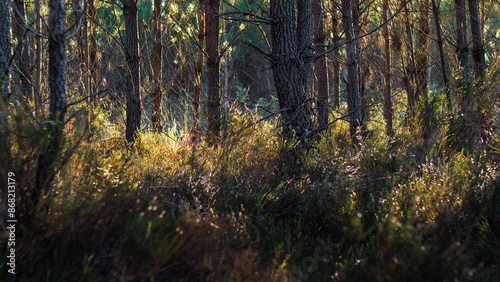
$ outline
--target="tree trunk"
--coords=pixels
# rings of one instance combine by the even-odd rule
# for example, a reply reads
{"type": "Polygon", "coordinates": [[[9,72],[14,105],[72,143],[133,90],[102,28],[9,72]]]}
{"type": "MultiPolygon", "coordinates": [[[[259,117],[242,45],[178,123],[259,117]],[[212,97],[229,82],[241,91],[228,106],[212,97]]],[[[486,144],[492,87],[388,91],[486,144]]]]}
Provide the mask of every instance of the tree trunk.
{"type": "Polygon", "coordinates": [[[123,0],[123,12],[125,20],[126,46],[126,59],[129,72],[129,77],[127,80],[126,111],[127,120],[126,121],[126,139],[128,143],[132,143],[136,137],[138,129],[140,131],[141,119],[141,105],[139,89],[139,66],[138,43],[137,12],[137,0],[123,0]]]}
{"type": "MultiPolygon", "coordinates": [[[[366,126],[369,116],[368,98],[365,90],[366,76],[369,72],[369,67],[367,62],[361,58],[362,43],[360,39],[356,39],[355,50],[356,62],[357,64],[358,90],[360,102],[360,112],[361,118],[360,123],[362,134],[365,134],[366,130],[366,126]]],[[[360,4],[359,0],[353,0],[352,4],[352,17],[354,34],[354,38],[359,38],[362,34],[360,19],[361,15],[360,4]]]]}
{"type": "Polygon", "coordinates": [[[161,85],[162,81],[162,42],[161,38],[162,34],[161,26],[162,28],[161,5],[161,0],[154,0],[154,40],[153,79],[154,83],[153,90],[153,101],[152,118],[153,132],[162,132],[162,89],[161,85]]]}
{"type": "Polygon", "coordinates": [[[413,35],[412,33],[413,29],[411,24],[412,20],[412,13],[409,11],[411,10],[408,6],[412,6],[411,0],[410,2],[406,3],[403,2],[404,8],[404,22],[406,37],[406,54],[404,70],[404,84],[407,91],[407,95],[408,105],[410,116],[413,116],[415,113],[415,96],[414,77],[415,73],[414,54],[413,35]]]}
{"type": "Polygon", "coordinates": [[[4,100],[7,100],[9,96],[9,64],[11,57],[11,53],[10,22],[10,1],[0,1],[0,91],[4,100]]]}
{"type": "MultiPolygon", "coordinates": [[[[327,74],[325,56],[322,56],[316,60],[315,64],[315,68],[317,80],[317,87],[318,91],[317,100],[318,113],[319,127],[324,128],[328,123],[328,118],[329,106],[328,97],[327,74]]],[[[315,48],[317,53],[322,53],[324,49],[323,45],[325,44],[324,25],[323,21],[322,2],[321,0],[311,0],[314,29],[313,28],[314,40],[315,48]]]]}
{"type": "Polygon", "coordinates": [[[48,136],[48,140],[41,146],[44,146],[42,153],[39,158],[38,163],[35,182],[35,188],[32,195],[32,201],[36,204],[47,190],[49,185],[55,174],[54,166],[58,158],[67,104],[67,100],[66,96],[67,88],[66,52],[65,47],[65,5],[64,0],[49,0],[50,11],[49,24],[49,68],[50,108],[49,123],[47,124],[48,136]]]}
{"type": "MultiPolygon", "coordinates": [[[[10,5],[10,1],[0,1],[0,94],[4,102],[6,102],[8,98],[9,72],[9,62],[11,57],[10,26],[10,15],[9,11],[10,5]]],[[[8,172],[12,170],[11,162],[10,139],[10,134],[5,126],[0,126],[0,157],[2,161],[0,163],[0,181],[2,198],[5,199],[0,210],[0,221],[5,222],[4,217],[7,216],[7,202],[8,172]]],[[[0,102],[0,121],[2,124],[7,123],[8,111],[8,103],[4,103],[0,102]]]]}
{"type": "Polygon", "coordinates": [[[361,124],[362,120],[360,104],[359,88],[358,65],[356,54],[357,44],[354,35],[353,19],[352,16],[351,0],[342,0],[343,28],[344,28],[345,38],[347,42],[346,46],[347,60],[347,100],[350,125],[350,133],[352,138],[355,138],[358,129],[361,124]]]}
{"type": "MultiPolygon", "coordinates": [[[[297,46],[299,54],[299,59],[305,62],[308,58],[309,52],[309,48],[311,44],[311,0],[297,0],[297,26],[296,30],[297,46]]],[[[309,92],[308,91],[309,81],[309,75],[310,75],[308,63],[303,63],[300,70],[300,74],[301,84],[305,93],[309,92]]]]}
{"type": "Polygon", "coordinates": [[[428,75],[428,37],[430,32],[429,23],[429,0],[420,0],[419,25],[419,30],[417,38],[416,59],[416,70],[417,86],[415,98],[417,104],[421,98],[426,99],[423,101],[427,102],[428,85],[427,81],[428,75]]]}
{"type": "Polygon", "coordinates": [[[441,69],[445,86],[447,105],[448,111],[451,111],[452,108],[451,101],[449,85],[448,77],[446,69],[445,59],[443,47],[443,41],[441,28],[440,19],[439,9],[437,5],[436,4],[435,0],[432,0],[432,6],[435,24],[436,25],[437,41],[440,57],[441,69]]]}
{"type": "MultiPolygon", "coordinates": [[[[94,94],[97,90],[97,77],[97,55],[98,49],[96,35],[96,25],[95,21],[97,16],[95,4],[95,0],[88,0],[88,14],[90,19],[88,33],[90,44],[88,47],[88,77],[86,80],[88,92],[90,94],[94,94]]],[[[90,106],[89,125],[94,119],[94,109],[96,102],[97,96],[92,96],[88,101],[90,106]]]]}
{"type": "MultiPolygon", "coordinates": [[[[338,109],[340,105],[340,60],[339,49],[341,48],[336,48],[333,52],[333,79],[332,77],[333,83],[333,108],[338,109]]],[[[338,17],[336,11],[333,11],[332,19],[333,41],[337,44],[339,37],[339,22],[338,17]]]]}
{"type": "MultiPolygon", "coordinates": [[[[35,95],[34,99],[35,103],[35,112],[37,116],[41,113],[43,113],[42,104],[42,93],[40,89],[41,77],[41,40],[39,36],[34,36],[35,44],[35,63],[34,67],[35,71],[34,86],[35,95]]],[[[41,19],[39,16],[41,9],[40,4],[40,0],[35,0],[36,19],[35,20],[35,29],[41,31],[41,19]]]]}
{"type": "Polygon", "coordinates": [[[282,135],[285,140],[293,140],[294,137],[300,140],[305,140],[312,131],[312,124],[309,110],[306,102],[305,87],[302,83],[301,76],[302,70],[305,66],[300,57],[297,41],[297,36],[295,22],[295,13],[294,0],[272,0],[270,4],[270,13],[274,21],[271,25],[272,45],[272,52],[271,56],[273,73],[279,104],[281,116],[282,135]]]}
{"type": "Polygon", "coordinates": [[[474,71],[477,77],[482,77],[484,71],[486,67],[485,58],[485,54],[483,46],[482,37],[481,25],[479,13],[478,0],[468,0],[470,17],[471,23],[471,31],[473,46],[472,52],[472,56],[474,63],[474,71]]]}
{"type": "MultiPolygon", "coordinates": [[[[467,69],[468,59],[467,33],[466,15],[465,4],[465,0],[455,0],[456,19],[457,27],[457,40],[456,38],[457,51],[456,49],[459,65],[463,70],[467,69]]],[[[463,74],[464,75],[467,73],[464,71],[463,74]]]]}
{"type": "Polygon", "coordinates": [[[382,20],[385,24],[383,28],[384,50],[384,80],[383,97],[384,99],[383,114],[386,124],[386,133],[389,137],[393,135],[393,112],[391,86],[391,58],[390,39],[389,26],[387,22],[388,20],[389,8],[389,4],[388,0],[383,0],[383,15],[382,20]]]}
{"type": "Polygon", "coordinates": [[[17,66],[18,78],[20,82],[20,89],[23,96],[31,100],[32,96],[31,79],[29,63],[30,62],[26,29],[23,22],[25,17],[25,5],[24,0],[15,0],[14,3],[16,6],[19,13],[14,13],[15,22],[14,29],[14,33],[18,43],[16,47],[16,58],[17,66]]]}
{"type": "Polygon", "coordinates": [[[219,19],[218,14],[219,12],[220,0],[206,0],[206,6],[205,25],[207,30],[206,45],[206,50],[208,55],[207,62],[207,84],[208,88],[207,95],[207,106],[208,144],[211,145],[215,145],[219,140],[221,124],[220,116],[219,73],[219,66],[220,60],[218,52],[219,42],[219,19]]]}
{"type": "Polygon", "coordinates": [[[199,141],[199,135],[200,133],[199,128],[200,106],[200,98],[202,91],[201,81],[203,69],[204,54],[202,48],[204,44],[205,38],[205,25],[204,4],[205,0],[199,0],[198,19],[198,49],[195,70],[195,83],[193,103],[193,123],[191,137],[191,141],[194,143],[199,141]]]}

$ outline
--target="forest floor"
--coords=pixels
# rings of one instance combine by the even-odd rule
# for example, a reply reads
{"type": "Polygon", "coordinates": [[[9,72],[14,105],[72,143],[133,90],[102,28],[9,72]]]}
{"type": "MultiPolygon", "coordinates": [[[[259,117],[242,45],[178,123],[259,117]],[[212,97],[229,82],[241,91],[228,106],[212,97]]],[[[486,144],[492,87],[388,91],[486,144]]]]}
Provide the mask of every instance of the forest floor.
{"type": "MultiPolygon", "coordinates": [[[[195,146],[164,134],[141,133],[133,151],[127,148],[119,136],[120,131],[103,122],[97,122],[89,141],[79,130],[68,130],[63,155],[71,156],[64,163],[34,219],[19,222],[16,232],[17,281],[359,281],[500,281],[500,134],[492,133],[487,142],[476,141],[466,145],[446,121],[424,141],[407,131],[396,131],[393,137],[386,137],[382,128],[374,128],[371,137],[351,142],[347,123],[340,121],[311,146],[304,156],[300,173],[291,176],[283,171],[293,163],[284,161],[281,153],[291,146],[281,142],[274,124],[250,113],[232,114],[224,133],[224,141],[216,150],[202,143],[195,146]]],[[[19,187],[32,181],[28,159],[37,153],[27,151],[20,145],[12,154],[19,160],[15,165],[19,187]]]]}

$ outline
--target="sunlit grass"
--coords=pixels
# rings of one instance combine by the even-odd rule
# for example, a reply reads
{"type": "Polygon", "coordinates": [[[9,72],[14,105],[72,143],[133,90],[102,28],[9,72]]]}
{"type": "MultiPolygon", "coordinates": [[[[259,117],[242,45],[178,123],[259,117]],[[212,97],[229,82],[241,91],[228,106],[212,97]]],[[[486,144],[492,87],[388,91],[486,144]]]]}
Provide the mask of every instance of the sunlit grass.
{"type": "MultiPolygon", "coordinates": [[[[53,180],[51,194],[44,201],[48,207],[47,212],[37,214],[35,223],[25,227],[20,242],[20,277],[45,280],[47,276],[68,281],[77,276],[89,281],[136,280],[270,281],[299,280],[408,280],[498,279],[499,275],[499,207],[498,134],[492,134],[491,146],[478,146],[476,150],[450,150],[447,132],[439,126],[426,144],[411,131],[398,129],[393,137],[385,137],[383,123],[368,124],[373,136],[352,141],[347,121],[338,121],[308,148],[301,174],[292,177],[282,172],[281,151],[289,145],[283,145],[275,122],[252,112],[231,106],[227,110],[222,143],[217,148],[209,147],[203,140],[195,145],[183,138],[182,126],[175,126],[162,133],[140,132],[132,150],[124,141],[121,128],[99,116],[89,139],[77,128],[67,131],[63,152],[70,152],[74,145],[79,145],[53,180]]],[[[21,144],[12,151],[26,161],[19,164],[30,172],[29,157],[38,152],[27,152],[28,144],[21,144]]]]}

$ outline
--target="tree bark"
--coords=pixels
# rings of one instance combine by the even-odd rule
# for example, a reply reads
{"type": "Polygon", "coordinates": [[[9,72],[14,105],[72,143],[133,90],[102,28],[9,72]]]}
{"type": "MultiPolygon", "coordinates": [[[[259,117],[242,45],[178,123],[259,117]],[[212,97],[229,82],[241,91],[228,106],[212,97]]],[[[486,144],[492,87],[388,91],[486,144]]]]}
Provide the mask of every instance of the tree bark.
{"type": "Polygon", "coordinates": [[[26,97],[31,100],[32,98],[32,90],[30,70],[29,63],[30,62],[27,37],[26,29],[23,22],[25,17],[25,4],[24,0],[15,0],[14,3],[20,13],[14,13],[15,22],[14,29],[14,33],[18,43],[16,47],[16,58],[18,78],[20,82],[20,88],[22,95],[26,97]]]}
{"type": "Polygon", "coordinates": [[[220,115],[219,74],[219,66],[220,60],[218,52],[219,42],[219,19],[218,14],[219,12],[220,0],[206,0],[206,6],[205,25],[207,30],[206,45],[206,50],[208,55],[207,62],[207,84],[208,88],[207,95],[207,114],[208,136],[208,145],[215,145],[219,142],[219,138],[221,125],[220,115]]]}
{"type": "Polygon", "coordinates": [[[126,139],[128,143],[132,143],[135,139],[141,124],[141,105],[139,89],[139,64],[138,45],[137,8],[137,0],[123,0],[123,12],[125,20],[126,46],[126,60],[130,77],[127,80],[126,111],[126,139]]]}
{"type": "Polygon", "coordinates": [[[484,71],[486,67],[485,58],[485,54],[482,39],[482,27],[479,14],[478,0],[468,0],[470,17],[471,23],[471,31],[473,47],[472,52],[472,56],[474,63],[474,71],[477,77],[482,77],[484,71]]]}
{"type": "MultiPolygon", "coordinates": [[[[299,59],[305,62],[308,58],[309,52],[309,48],[311,44],[311,0],[297,0],[297,25],[296,30],[297,46],[299,54],[299,59]]],[[[300,75],[301,83],[304,92],[307,93],[309,84],[309,75],[310,75],[308,63],[302,63],[300,71],[300,75]]]]}
{"type": "Polygon", "coordinates": [[[413,29],[411,25],[412,19],[412,14],[410,11],[409,5],[412,6],[412,2],[404,3],[403,0],[404,10],[404,22],[406,37],[406,54],[404,70],[404,84],[407,91],[408,108],[411,117],[415,114],[415,92],[414,79],[415,73],[414,52],[413,35],[412,33],[413,29]]]}
{"type": "Polygon", "coordinates": [[[39,158],[36,174],[35,184],[35,188],[32,195],[32,200],[36,204],[47,190],[49,185],[55,174],[54,164],[56,163],[59,153],[63,127],[67,104],[67,96],[66,98],[67,86],[66,53],[65,46],[65,5],[64,0],[50,0],[49,5],[50,9],[49,26],[49,86],[50,90],[49,121],[47,125],[48,134],[48,138],[47,142],[43,144],[43,151],[39,158]]]}
{"type": "Polygon", "coordinates": [[[384,50],[384,82],[383,97],[384,99],[383,114],[386,124],[386,135],[391,136],[393,135],[393,108],[392,104],[391,81],[391,57],[390,40],[389,25],[387,24],[389,11],[389,4],[388,0],[383,0],[383,15],[382,19],[383,23],[386,23],[383,28],[384,50]]]}
{"type": "MultiPolygon", "coordinates": [[[[336,48],[336,49],[332,51],[333,63],[332,83],[333,85],[333,108],[338,109],[340,105],[340,58],[339,54],[340,48],[336,48]]],[[[339,38],[339,21],[338,16],[336,11],[332,11],[332,22],[333,42],[337,43],[339,38]]]]}
{"type": "MultiPolygon", "coordinates": [[[[316,60],[315,64],[315,68],[317,80],[317,87],[318,91],[317,100],[318,113],[319,127],[324,128],[328,123],[329,102],[328,99],[327,71],[326,66],[325,56],[322,56],[316,60]]],[[[316,46],[316,52],[321,54],[324,50],[324,47],[320,46],[325,44],[324,24],[323,20],[322,1],[320,0],[311,0],[312,4],[312,12],[314,27],[314,43],[316,46]]]]}
{"type": "Polygon", "coordinates": [[[350,128],[350,132],[352,139],[356,136],[358,129],[361,124],[362,120],[360,104],[359,88],[358,65],[356,53],[356,42],[353,24],[351,0],[342,0],[343,27],[344,29],[346,43],[347,63],[347,101],[349,114],[350,128]]]}
{"type": "MultiPolygon", "coordinates": [[[[0,1],[0,94],[4,102],[6,102],[8,98],[9,72],[9,62],[11,58],[10,26],[10,1],[0,1]]],[[[7,216],[7,202],[8,172],[12,170],[11,162],[10,139],[10,134],[5,126],[0,126],[0,157],[2,160],[0,163],[0,181],[2,198],[5,200],[0,208],[0,220],[6,222],[3,218],[7,216]]],[[[7,123],[8,111],[8,103],[0,103],[0,122],[7,123]]]]}
{"type": "MultiPolygon", "coordinates": [[[[467,32],[466,14],[465,5],[465,0],[455,0],[456,19],[457,27],[457,37],[456,41],[457,49],[456,51],[460,67],[464,70],[467,68],[468,60],[467,32]]],[[[462,74],[465,75],[466,71],[462,74]]]]}
{"type": "Polygon", "coordinates": [[[10,22],[10,1],[0,1],[0,91],[4,100],[7,100],[9,96],[9,75],[10,71],[9,64],[11,57],[11,53],[10,22]]]}
{"type": "MultiPolygon", "coordinates": [[[[95,4],[95,0],[88,0],[89,17],[91,18],[89,25],[89,32],[88,30],[90,44],[89,49],[89,59],[88,57],[89,63],[89,79],[87,80],[89,93],[92,94],[96,92],[97,88],[96,78],[97,74],[97,69],[98,49],[97,42],[96,25],[95,21],[97,20],[97,14],[95,4]]],[[[91,106],[93,107],[97,98],[95,95],[91,99],[91,106]]]]}
{"type": "Polygon", "coordinates": [[[297,42],[297,35],[295,21],[295,13],[294,0],[271,0],[270,5],[270,14],[274,21],[271,25],[272,45],[272,52],[271,57],[273,74],[278,98],[281,116],[282,135],[285,140],[293,140],[294,137],[300,140],[306,140],[309,135],[312,131],[312,124],[309,110],[306,102],[305,87],[302,83],[301,77],[302,69],[305,67],[300,55],[297,42]]]}
{"type": "Polygon", "coordinates": [[[441,69],[445,86],[447,105],[448,111],[451,111],[452,108],[451,101],[448,76],[446,69],[445,59],[443,47],[443,41],[440,20],[440,15],[438,6],[436,4],[435,0],[432,0],[432,6],[435,24],[436,25],[437,41],[440,57],[441,69]]]}
{"type": "Polygon", "coordinates": [[[198,49],[195,70],[195,80],[194,82],[195,86],[194,90],[193,107],[193,123],[191,137],[191,141],[194,143],[199,141],[199,136],[200,132],[199,129],[200,107],[200,98],[202,91],[201,81],[203,69],[204,54],[202,48],[204,44],[205,38],[205,25],[204,4],[205,0],[199,0],[198,19],[198,49]]]}
{"type": "Polygon", "coordinates": [[[427,77],[428,79],[428,37],[430,32],[429,23],[429,0],[420,0],[419,25],[419,30],[417,38],[416,59],[416,70],[417,86],[415,98],[415,102],[418,103],[422,97],[426,103],[427,99],[428,87],[427,77]]]}
{"type": "Polygon", "coordinates": [[[153,101],[152,118],[153,132],[162,132],[162,89],[161,85],[162,81],[162,43],[161,38],[162,33],[161,26],[162,21],[161,12],[161,0],[154,0],[154,37],[153,80],[153,101]]]}
{"type": "MultiPolygon", "coordinates": [[[[35,112],[37,116],[43,111],[42,106],[42,95],[40,90],[41,76],[41,40],[39,36],[34,36],[35,50],[35,60],[34,67],[35,71],[34,84],[35,98],[34,96],[35,106],[35,112]]],[[[35,0],[35,8],[36,14],[35,25],[35,29],[41,31],[41,18],[39,14],[41,10],[40,4],[40,0],[35,0]]]]}

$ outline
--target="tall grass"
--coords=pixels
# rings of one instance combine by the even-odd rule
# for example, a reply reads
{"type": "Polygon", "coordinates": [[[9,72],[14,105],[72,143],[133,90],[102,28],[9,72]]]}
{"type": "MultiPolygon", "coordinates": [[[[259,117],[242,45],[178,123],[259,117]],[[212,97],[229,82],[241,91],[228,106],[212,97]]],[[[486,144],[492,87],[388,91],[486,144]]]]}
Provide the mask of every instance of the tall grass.
{"type": "MultiPolygon", "coordinates": [[[[77,129],[67,132],[63,153],[68,156],[51,185],[51,193],[43,200],[48,210],[37,214],[32,221],[20,222],[17,279],[28,281],[259,281],[338,280],[345,281],[422,280],[500,280],[500,225],[499,134],[493,130],[488,141],[469,148],[454,148],[450,127],[445,118],[435,117],[430,121],[435,126],[428,139],[415,138],[421,133],[399,129],[393,137],[385,137],[381,124],[370,124],[373,136],[352,143],[347,123],[339,121],[308,150],[300,175],[291,176],[280,171],[283,166],[280,153],[283,149],[275,124],[250,111],[231,106],[227,109],[223,144],[217,148],[208,147],[203,141],[195,145],[184,140],[179,126],[161,134],[146,132],[139,134],[133,152],[124,143],[119,126],[107,123],[104,116],[95,124],[91,138],[80,138],[85,134],[77,129]]],[[[24,139],[13,146],[14,167],[29,190],[38,139],[24,139]]],[[[13,116],[10,122],[28,134],[37,128],[13,116]]],[[[2,232],[2,241],[8,233],[2,232]]]]}

